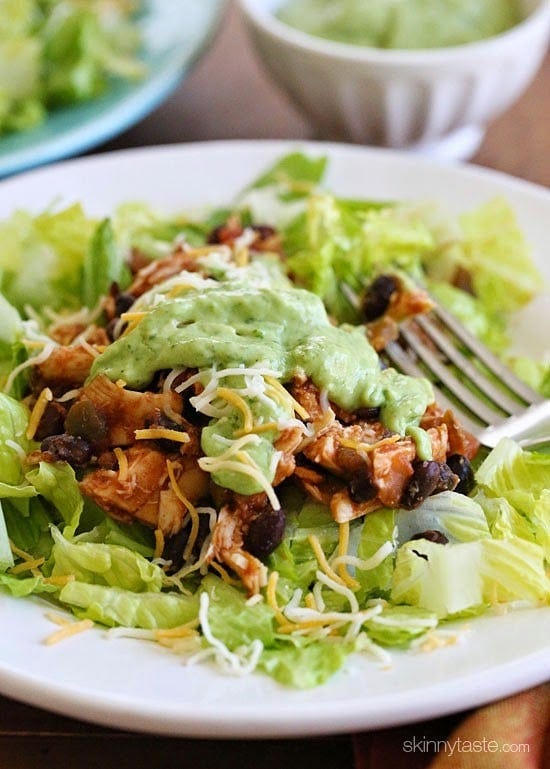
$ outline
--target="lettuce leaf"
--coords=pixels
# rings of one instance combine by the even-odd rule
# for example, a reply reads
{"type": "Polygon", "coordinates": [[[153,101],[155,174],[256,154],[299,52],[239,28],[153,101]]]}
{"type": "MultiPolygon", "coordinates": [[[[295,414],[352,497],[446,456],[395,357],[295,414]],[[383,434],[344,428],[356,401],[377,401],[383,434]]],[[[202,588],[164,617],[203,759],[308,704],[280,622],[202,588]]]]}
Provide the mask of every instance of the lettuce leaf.
{"type": "Polygon", "coordinates": [[[349,292],[360,294],[365,284],[369,282],[380,272],[401,271],[420,278],[421,259],[434,248],[434,239],[428,227],[420,218],[403,209],[389,205],[365,210],[353,207],[328,194],[309,196],[306,212],[283,233],[283,240],[290,270],[305,287],[322,297],[329,312],[342,322],[355,322],[359,320],[356,306],[349,300],[349,292]]]}
{"type": "Polygon", "coordinates": [[[545,574],[543,549],[539,546],[515,536],[504,540],[486,538],[477,541],[444,546],[425,540],[409,541],[398,550],[392,585],[391,598],[394,603],[403,603],[424,608],[443,618],[463,613],[485,604],[522,600],[532,603],[547,602],[550,597],[550,578],[545,574]]]}
{"type": "MultiPolygon", "coordinates": [[[[394,542],[395,532],[395,510],[386,509],[377,511],[366,516],[362,525],[357,554],[359,558],[366,560],[370,558],[387,542],[394,542]]],[[[394,565],[394,556],[390,555],[384,559],[380,565],[370,570],[357,569],[354,576],[362,588],[361,593],[367,596],[385,596],[389,593],[394,565]]]]}
{"type": "Polygon", "coordinates": [[[210,574],[203,579],[201,586],[201,591],[205,591],[209,596],[209,602],[208,619],[213,635],[224,643],[232,651],[240,646],[249,645],[254,639],[259,639],[266,648],[274,643],[274,612],[265,602],[250,607],[246,605],[247,596],[240,590],[227,584],[217,577],[210,574]]]}
{"type": "Polygon", "coordinates": [[[2,272],[1,289],[7,299],[20,311],[28,304],[39,310],[46,305],[56,310],[76,309],[82,304],[81,281],[82,264],[96,225],[94,221],[87,218],[80,205],[76,204],[56,212],[47,211],[36,216],[20,211],[15,212],[10,218],[0,224],[0,236],[3,246],[0,256],[0,268],[2,272]]]}
{"type": "Polygon", "coordinates": [[[515,442],[508,438],[503,438],[488,456],[478,469],[476,477],[478,483],[488,495],[495,497],[500,496],[507,497],[516,490],[528,491],[536,498],[545,490],[550,488],[550,454],[525,451],[515,442]]]}
{"type": "MultiPolygon", "coordinates": [[[[1,496],[9,496],[7,486],[20,486],[24,479],[21,457],[17,447],[26,454],[30,448],[31,443],[26,437],[26,431],[28,423],[29,413],[27,406],[4,393],[0,393],[0,480],[3,485],[4,492],[1,496]]],[[[16,490],[13,495],[18,495],[16,490]]]]}
{"type": "Polygon", "coordinates": [[[424,540],[410,541],[398,548],[395,568],[392,579],[391,602],[398,604],[404,603],[420,607],[435,613],[437,617],[441,618],[460,613],[470,608],[484,603],[480,569],[482,556],[481,541],[445,546],[424,540]]]}
{"type": "Polygon", "coordinates": [[[428,497],[417,509],[398,511],[396,515],[396,523],[398,530],[398,538],[400,543],[408,542],[414,535],[430,530],[437,530],[443,533],[450,542],[467,542],[491,536],[489,528],[483,507],[477,501],[461,494],[451,491],[447,491],[428,497]]]}
{"type": "Polygon", "coordinates": [[[312,533],[316,536],[326,556],[331,556],[338,544],[339,533],[338,526],[333,519],[327,507],[312,500],[301,500],[297,503],[299,512],[287,517],[287,530],[284,540],[268,559],[268,568],[279,572],[280,577],[277,589],[279,597],[284,602],[288,601],[296,588],[306,589],[315,579],[318,563],[308,538],[312,533]]]}
{"type": "Polygon", "coordinates": [[[499,353],[503,353],[509,345],[509,339],[506,330],[506,324],[502,312],[491,313],[485,304],[478,298],[446,282],[429,280],[428,285],[429,291],[436,301],[458,318],[465,327],[491,349],[499,353]]]}
{"type": "Polygon", "coordinates": [[[73,536],[78,526],[83,507],[83,500],[73,468],[66,462],[47,463],[42,461],[36,469],[32,470],[26,474],[27,480],[33,485],[40,495],[50,502],[65,523],[64,536],[69,537],[73,536]]]}
{"type": "Polygon", "coordinates": [[[366,622],[364,628],[371,640],[383,646],[407,647],[412,640],[421,636],[438,625],[438,619],[435,613],[418,607],[402,606],[386,606],[382,612],[366,622]]]}
{"type": "Polygon", "coordinates": [[[80,542],[72,543],[63,536],[53,525],[51,530],[54,541],[51,557],[53,564],[52,575],[73,575],[77,581],[116,587],[137,593],[146,591],[157,592],[161,590],[163,573],[160,567],[150,562],[138,553],[121,546],[115,545],[80,542]]]}
{"type": "Polygon", "coordinates": [[[37,496],[32,498],[11,498],[3,500],[3,507],[6,524],[10,539],[16,546],[25,551],[31,553],[36,557],[49,557],[53,543],[50,531],[50,526],[53,522],[51,506],[44,502],[41,497],[37,496]]]}
{"type": "Polygon", "coordinates": [[[198,617],[198,597],[172,593],[152,592],[137,593],[117,587],[80,582],[76,580],[66,584],[59,593],[59,600],[70,607],[79,618],[87,618],[107,626],[120,626],[150,629],[165,629],[180,626],[198,617]]]}
{"type": "Polygon", "coordinates": [[[45,583],[42,577],[18,577],[4,573],[0,573],[0,585],[8,590],[14,597],[26,597],[33,594],[55,593],[59,590],[58,586],[45,583]]]}
{"type": "Polygon", "coordinates": [[[340,641],[333,641],[322,639],[311,642],[301,639],[297,639],[293,642],[280,643],[277,648],[265,650],[260,659],[258,667],[276,680],[285,685],[300,689],[312,688],[323,684],[337,672],[343,665],[351,649],[340,641]]]}
{"type": "Polygon", "coordinates": [[[543,282],[542,277],[532,260],[522,232],[519,227],[514,213],[509,204],[502,198],[495,198],[478,208],[463,215],[460,220],[462,227],[462,246],[464,265],[471,275],[475,294],[486,309],[493,315],[512,312],[520,308],[538,293],[543,282]]]}
{"type": "Polygon", "coordinates": [[[0,573],[5,571],[9,568],[14,565],[14,560],[12,551],[10,545],[2,504],[0,502],[0,573]]]}
{"type": "Polygon", "coordinates": [[[108,293],[110,285],[115,281],[122,290],[129,284],[131,276],[125,261],[123,252],[117,246],[112,225],[110,219],[104,219],[97,227],[91,239],[83,264],[82,294],[84,303],[90,308],[94,308],[100,298],[108,293]]]}

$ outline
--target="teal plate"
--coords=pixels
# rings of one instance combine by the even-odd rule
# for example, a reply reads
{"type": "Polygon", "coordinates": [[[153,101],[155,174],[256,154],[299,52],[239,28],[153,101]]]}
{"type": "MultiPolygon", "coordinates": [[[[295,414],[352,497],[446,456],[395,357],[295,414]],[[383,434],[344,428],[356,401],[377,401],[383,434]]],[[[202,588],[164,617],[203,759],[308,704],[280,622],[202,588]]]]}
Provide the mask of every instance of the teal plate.
{"type": "Polygon", "coordinates": [[[142,59],[147,69],[146,77],[137,82],[116,81],[103,96],[92,101],[50,112],[45,122],[34,129],[0,138],[0,177],[83,152],[115,136],[144,117],[161,103],[181,81],[212,37],[225,0],[149,0],[139,20],[143,41],[142,59]]]}

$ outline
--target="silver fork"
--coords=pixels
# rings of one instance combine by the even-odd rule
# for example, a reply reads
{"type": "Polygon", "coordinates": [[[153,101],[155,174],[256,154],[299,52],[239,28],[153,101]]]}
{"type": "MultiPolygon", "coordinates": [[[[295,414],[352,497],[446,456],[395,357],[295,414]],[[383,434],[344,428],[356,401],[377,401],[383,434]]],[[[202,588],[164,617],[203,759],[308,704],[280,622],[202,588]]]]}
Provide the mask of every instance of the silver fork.
{"type": "Polygon", "coordinates": [[[406,374],[425,377],[432,381],[436,401],[444,408],[452,409],[465,427],[477,437],[483,445],[493,448],[503,436],[515,439],[525,448],[537,448],[550,441],[550,402],[519,379],[450,313],[437,305],[431,312],[403,323],[400,328],[400,340],[391,343],[384,349],[385,356],[394,367],[406,374]],[[462,373],[457,377],[456,369],[462,373]]]}

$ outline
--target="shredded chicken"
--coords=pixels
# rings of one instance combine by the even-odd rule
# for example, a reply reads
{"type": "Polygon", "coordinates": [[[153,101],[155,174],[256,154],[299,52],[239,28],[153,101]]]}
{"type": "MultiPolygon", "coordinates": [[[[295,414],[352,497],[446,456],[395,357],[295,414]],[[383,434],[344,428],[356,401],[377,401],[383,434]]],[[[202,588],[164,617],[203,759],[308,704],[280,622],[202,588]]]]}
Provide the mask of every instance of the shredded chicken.
{"type": "MultiPolygon", "coordinates": [[[[168,393],[137,392],[120,387],[103,375],[94,378],[92,382],[83,389],[78,397],[77,402],[89,400],[105,419],[108,430],[106,441],[110,446],[129,446],[135,442],[135,431],[158,423],[161,415],[168,405],[171,413],[181,414],[182,398],[172,390],[168,393]]],[[[197,433],[191,426],[187,425],[192,432],[197,433]]]]}
{"type": "MultiPolygon", "coordinates": [[[[81,491],[115,518],[126,523],[136,520],[161,530],[167,536],[174,535],[181,527],[187,510],[170,484],[167,468],[167,455],[150,442],[145,441],[132,446],[123,452],[128,468],[119,465],[118,469],[98,469],[87,474],[80,483],[81,491]]],[[[171,458],[178,486],[189,501],[196,504],[208,490],[208,477],[197,467],[195,458],[175,456],[171,458]]]]}
{"type": "Polygon", "coordinates": [[[265,506],[266,498],[264,493],[247,497],[240,495],[234,495],[232,502],[223,506],[220,510],[207,557],[208,562],[215,560],[226,564],[239,576],[243,584],[247,588],[249,595],[256,595],[267,582],[267,569],[263,563],[244,549],[244,537],[248,526],[251,520],[257,513],[259,507],[265,506]]]}
{"type": "Polygon", "coordinates": [[[93,352],[87,347],[78,344],[73,346],[62,346],[54,348],[48,358],[36,366],[33,372],[32,385],[34,392],[39,392],[48,385],[55,395],[62,394],[67,391],[82,386],[89,375],[91,367],[95,359],[93,352]]]}
{"type": "Polygon", "coordinates": [[[180,247],[167,257],[152,262],[139,270],[127,292],[137,298],[154,286],[178,274],[183,271],[194,272],[199,271],[199,266],[194,255],[180,247]]]}

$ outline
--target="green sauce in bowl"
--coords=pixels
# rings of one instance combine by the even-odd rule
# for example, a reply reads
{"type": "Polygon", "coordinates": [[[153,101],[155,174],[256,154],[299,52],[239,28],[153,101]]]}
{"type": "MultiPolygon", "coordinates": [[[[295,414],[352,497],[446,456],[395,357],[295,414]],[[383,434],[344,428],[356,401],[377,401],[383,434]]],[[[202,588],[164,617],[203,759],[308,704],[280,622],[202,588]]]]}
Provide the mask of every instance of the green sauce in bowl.
{"type": "Polygon", "coordinates": [[[397,49],[422,49],[455,46],[482,40],[503,33],[522,21],[525,16],[519,0],[287,0],[277,14],[278,18],[289,25],[309,34],[343,43],[380,48],[397,49]]]}

